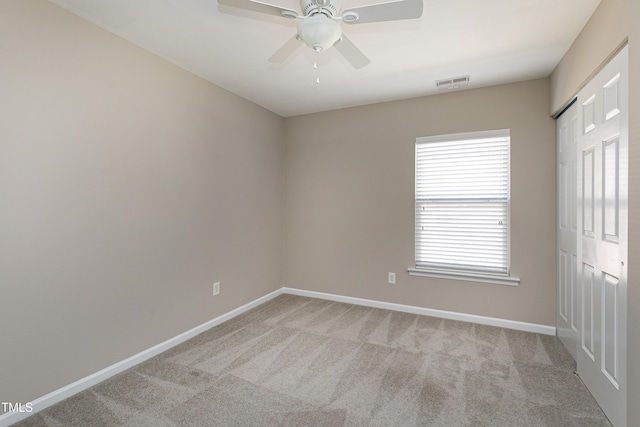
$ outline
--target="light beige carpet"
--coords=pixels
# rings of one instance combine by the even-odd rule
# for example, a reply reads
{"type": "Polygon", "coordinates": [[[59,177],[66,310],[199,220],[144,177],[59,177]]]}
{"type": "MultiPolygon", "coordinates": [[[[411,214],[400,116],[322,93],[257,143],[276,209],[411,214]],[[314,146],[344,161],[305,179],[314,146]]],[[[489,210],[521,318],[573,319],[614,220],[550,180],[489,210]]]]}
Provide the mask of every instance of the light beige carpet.
{"type": "Polygon", "coordinates": [[[19,426],[307,426],[608,426],[608,421],[574,371],[574,362],[556,337],[289,295],[282,295],[136,367],[26,419],[19,426]]]}

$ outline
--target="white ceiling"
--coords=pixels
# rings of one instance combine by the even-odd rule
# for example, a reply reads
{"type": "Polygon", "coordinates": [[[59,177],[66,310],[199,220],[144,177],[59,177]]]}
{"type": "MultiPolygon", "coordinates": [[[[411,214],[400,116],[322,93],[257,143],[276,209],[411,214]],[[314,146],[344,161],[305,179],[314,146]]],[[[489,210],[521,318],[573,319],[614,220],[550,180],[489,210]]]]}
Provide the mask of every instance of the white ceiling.
{"type": "MultiPolygon", "coordinates": [[[[353,69],[348,62],[333,49],[321,52],[319,58],[320,85],[315,85],[316,73],[313,67],[316,52],[303,45],[285,64],[273,65],[266,60],[296,33],[296,21],[219,5],[216,0],[49,0],[54,3],[127,40],[176,64],[213,83],[285,117],[340,108],[436,94],[435,80],[466,75],[471,75],[469,88],[473,88],[546,77],[551,73],[601,0],[424,0],[424,13],[421,19],[343,26],[343,32],[371,59],[371,64],[359,70],[353,69]]],[[[298,0],[261,0],[268,3],[299,10],[298,0]]],[[[385,0],[343,0],[343,7],[379,3],[385,0]]]]}

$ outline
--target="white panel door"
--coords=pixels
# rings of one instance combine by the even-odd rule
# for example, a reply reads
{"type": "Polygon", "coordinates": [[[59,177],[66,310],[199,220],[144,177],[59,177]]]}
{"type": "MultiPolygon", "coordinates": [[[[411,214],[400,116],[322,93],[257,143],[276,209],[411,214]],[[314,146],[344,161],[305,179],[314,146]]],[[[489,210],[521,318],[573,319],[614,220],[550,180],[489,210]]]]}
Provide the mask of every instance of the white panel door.
{"type": "Polygon", "coordinates": [[[579,148],[578,153],[578,249],[579,334],[577,361],[578,373],[615,427],[626,426],[626,327],[628,188],[628,69],[627,48],[624,48],[578,95],[579,148]]]}
{"type": "Polygon", "coordinates": [[[578,104],[574,103],[564,111],[557,121],[557,144],[558,222],[557,285],[558,289],[557,326],[557,335],[573,357],[577,359],[578,335],[578,304],[577,281],[577,151],[578,129],[578,104]]]}

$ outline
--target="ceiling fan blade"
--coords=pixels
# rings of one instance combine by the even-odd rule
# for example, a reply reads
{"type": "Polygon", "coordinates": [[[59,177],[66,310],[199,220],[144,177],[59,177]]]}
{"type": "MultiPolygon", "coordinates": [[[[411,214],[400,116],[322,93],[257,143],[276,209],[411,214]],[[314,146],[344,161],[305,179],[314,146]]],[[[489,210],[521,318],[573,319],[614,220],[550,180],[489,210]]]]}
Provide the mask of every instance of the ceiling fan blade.
{"type": "Polygon", "coordinates": [[[346,9],[341,15],[345,23],[350,24],[355,24],[396,20],[413,19],[421,17],[423,12],[423,0],[397,0],[389,2],[381,3],[346,9]]]}
{"type": "Polygon", "coordinates": [[[347,60],[355,69],[359,69],[364,67],[370,63],[370,61],[358,47],[349,39],[343,34],[341,38],[334,45],[337,51],[344,56],[347,60]]]}
{"type": "Polygon", "coordinates": [[[243,9],[277,16],[281,17],[294,18],[299,16],[298,12],[292,9],[286,8],[255,0],[218,0],[219,4],[243,9]]]}
{"type": "Polygon", "coordinates": [[[282,63],[286,61],[298,48],[302,44],[302,40],[299,39],[297,35],[294,35],[268,59],[269,62],[274,63],[282,63]]]}

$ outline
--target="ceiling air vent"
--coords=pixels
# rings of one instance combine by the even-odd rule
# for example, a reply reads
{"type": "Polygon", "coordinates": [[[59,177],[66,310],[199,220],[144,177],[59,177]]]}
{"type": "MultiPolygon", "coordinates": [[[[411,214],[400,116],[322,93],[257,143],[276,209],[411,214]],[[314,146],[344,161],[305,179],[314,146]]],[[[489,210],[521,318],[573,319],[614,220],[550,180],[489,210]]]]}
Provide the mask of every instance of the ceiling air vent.
{"type": "Polygon", "coordinates": [[[435,81],[437,90],[441,91],[444,90],[451,90],[460,89],[468,86],[469,84],[470,76],[464,76],[439,80],[435,81]]]}

